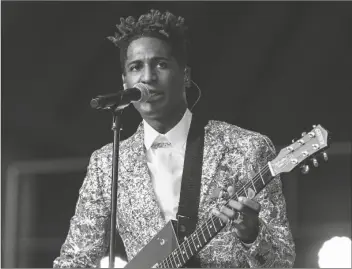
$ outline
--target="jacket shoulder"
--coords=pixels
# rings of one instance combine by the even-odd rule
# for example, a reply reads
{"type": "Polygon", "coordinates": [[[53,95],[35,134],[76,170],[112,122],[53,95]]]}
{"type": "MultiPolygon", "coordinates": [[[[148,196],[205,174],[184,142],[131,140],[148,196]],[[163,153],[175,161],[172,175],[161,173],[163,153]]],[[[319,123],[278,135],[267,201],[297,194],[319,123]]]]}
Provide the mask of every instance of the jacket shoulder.
{"type": "Polygon", "coordinates": [[[249,130],[227,122],[214,120],[210,120],[207,125],[206,129],[209,135],[214,139],[220,140],[223,143],[230,148],[234,147],[248,146],[249,144],[257,148],[265,146],[268,147],[271,151],[275,151],[275,149],[272,142],[268,136],[255,131],[249,130]]]}
{"type": "MultiPolygon", "coordinates": [[[[106,144],[96,150],[91,154],[97,157],[111,157],[113,152],[113,143],[111,142],[107,144],[106,144]]],[[[124,140],[120,141],[119,150],[121,152],[122,152],[127,148],[125,147],[129,147],[131,143],[135,140],[135,137],[136,133],[133,134],[133,135],[124,140]]]]}
{"type": "Polygon", "coordinates": [[[93,150],[92,156],[99,157],[104,157],[104,156],[106,157],[112,155],[112,153],[113,143],[109,143],[99,148],[94,151],[93,150]]]}

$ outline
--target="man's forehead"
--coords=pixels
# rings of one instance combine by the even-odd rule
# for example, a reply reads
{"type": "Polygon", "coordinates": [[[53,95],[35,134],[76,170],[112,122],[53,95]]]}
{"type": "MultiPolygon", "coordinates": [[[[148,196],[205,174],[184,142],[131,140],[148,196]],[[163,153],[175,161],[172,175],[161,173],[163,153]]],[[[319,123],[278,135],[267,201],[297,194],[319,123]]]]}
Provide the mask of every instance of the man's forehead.
{"type": "Polygon", "coordinates": [[[139,58],[154,58],[158,57],[169,58],[170,56],[170,49],[166,43],[161,40],[154,38],[143,37],[136,40],[132,41],[128,48],[127,53],[127,59],[131,61],[132,61],[139,58]]]}

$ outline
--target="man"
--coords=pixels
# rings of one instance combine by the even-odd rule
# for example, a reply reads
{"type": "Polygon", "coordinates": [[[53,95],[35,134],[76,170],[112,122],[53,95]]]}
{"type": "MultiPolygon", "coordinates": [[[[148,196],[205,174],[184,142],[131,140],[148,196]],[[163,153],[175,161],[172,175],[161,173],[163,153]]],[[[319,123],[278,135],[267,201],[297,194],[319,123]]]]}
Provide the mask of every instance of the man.
{"type": "MultiPolygon", "coordinates": [[[[135,134],[120,143],[119,182],[117,209],[117,230],[124,243],[129,261],[162,229],[168,220],[175,219],[180,201],[181,181],[189,131],[198,118],[188,109],[185,85],[189,85],[190,77],[187,67],[187,45],[185,37],[186,28],[182,17],[177,18],[168,12],[162,14],[158,11],[152,9],[148,14],[142,15],[137,22],[132,16],[121,20],[121,24],[117,26],[120,32],[109,39],[122,50],[120,54],[123,71],[122,79],[125,86],[130,89],[137,83],[145,83],[153,94],[147,102],[133,104],[143,119],[135,134]]],[[[286,206],[279,177],[273,179],[263,191],[253,198],[254,190],[247,189],[247,197],[241,197],[237,200],[231,199],[227,206],[221,206],[222,199],[213,199],[217,189],[226,190],[230,197],[251,179],[251,175],[256,172],[274,157],[274,148],[271,142],[266,136],[219,121],[207,121],[203,127],[204,133],[204,141],[198,215],[198,224],[202,223],[212,214],[216,215],[225,223],[230,223],[198,253],[200,267],[292,267],[295,257],[294,245],[286,213],[286,206]],[[235,217],[236,212],[240,212],[240,218],[235,217]]],[[[109,238],[110,196],[112,148],[112,143],[92,153],[86,177],[80,191],[75,213],[71,221],[68,236],[62,247],[60,256],[54,262],[54,267],[96,267],[108,248],[109,238]]]]}

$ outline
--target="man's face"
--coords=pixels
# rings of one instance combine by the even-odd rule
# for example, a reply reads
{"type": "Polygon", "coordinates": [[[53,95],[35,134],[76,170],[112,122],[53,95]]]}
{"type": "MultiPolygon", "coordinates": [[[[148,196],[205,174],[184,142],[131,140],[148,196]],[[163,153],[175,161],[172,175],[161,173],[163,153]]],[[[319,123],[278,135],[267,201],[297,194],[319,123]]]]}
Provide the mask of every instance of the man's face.
{"type": "Polygon", "coordinates": [[[149,100],[143,103],[134,103],[135,108],[137,109],[143,118],[147,118],[158,119],[166,117],[181,105],[183,107],[186,102],[184,86],[184,71],[173,56],[171,54],[171,49],[167,43],[159,39],[151,37],[142,37],[131,42],[127,51],[127,58],[125,62],[125,74],[123,77],[124,83],[126,83],[128,88],[132,88],[137,83],[144,83],[148,85],[152,94],[149,100]]]}

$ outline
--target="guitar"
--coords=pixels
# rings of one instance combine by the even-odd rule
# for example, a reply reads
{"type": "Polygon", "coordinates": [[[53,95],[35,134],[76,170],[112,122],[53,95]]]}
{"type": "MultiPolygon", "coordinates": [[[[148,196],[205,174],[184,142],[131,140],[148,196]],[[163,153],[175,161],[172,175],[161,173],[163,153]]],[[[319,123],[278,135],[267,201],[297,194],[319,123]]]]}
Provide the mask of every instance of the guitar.
{"type": "MultiPolygon", "coordinates": [[[[173,222],[169,221],[161,231],[123,268],[181,268],[227,225],[222,220],[214,215],[197,227],[193,233],[180,242],[177,237],[173,222]]],[[[315,157],[320,153],[326,162],[328,158],[327,153],[323,151],[328,148],[330,139],[328,132],[321,125],[315,126],[313,124],[313,129],[307,134],[303,133],[301,138],[287,147],[283,148],[279,153],[276,158],[269,162],[259,170],[259,172],[231,197],[227,200],[233,199],[236,200],[241,196],[247,196],[247,191],[250,187],[257,194],[275,177],[280,174],[290,172],[300,165],[304,174],[308,173],[309,169],[307,162],[312,160],[314,167],[318,167],[318,162],[315,157]]]]}

